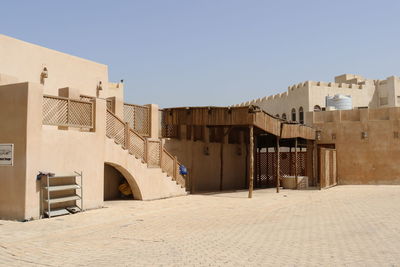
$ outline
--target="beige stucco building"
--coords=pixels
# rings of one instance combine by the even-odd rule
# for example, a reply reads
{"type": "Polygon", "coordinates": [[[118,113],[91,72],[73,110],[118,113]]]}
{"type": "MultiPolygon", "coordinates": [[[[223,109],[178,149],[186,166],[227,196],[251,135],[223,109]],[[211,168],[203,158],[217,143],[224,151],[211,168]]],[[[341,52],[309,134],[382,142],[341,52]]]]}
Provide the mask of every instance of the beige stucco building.
{"type": "Polygon", "coordinates": [[[384,80],[371,80],[358,75],[349,74],[346,74],[335,77],[334,82],[307,81],[294,85],[288,87],[287,91],[276,95],[268,96],[245,102],[235,106],[257,105],[267,112],[288,120],[295,121],[302,123],[307,123],[305,116],[305,112],[326,110],[326,97],[339,94],[349,96],[351,96],[352,102],[352,108],[369,108],[392,107],[400,106],[400,77],[391,76],[384,80]]]}
{"type": "Polygon", "coordinates": [[[68,200],[64,205],[77,205],[83,209],[91,209],[101,207],[104,200],[119,196],[118,187],[123,179],[129,183],[135,199],[149,200],[186,194],[184,181],[177,171],[179,164],[164,148],[159,137],[159,107],[153,104],[142,106],[124,103],[123,95],[124,83],[111,83],[108,79],[108,66],[0,35],[0,149],[0,218],[21,220],[40,217],[51,202],[53,211],[60,209],[62,200],[68,200]],[[37,176],[40,171],[54,173],[56,177],[68,178],[82,172],[83,177],[78,177],[79,184],[70,184],[62,178],[50,188],[43,179],[37,181],[37,176]],[[47,191],[51,199],[47,200],[47,191]]]}

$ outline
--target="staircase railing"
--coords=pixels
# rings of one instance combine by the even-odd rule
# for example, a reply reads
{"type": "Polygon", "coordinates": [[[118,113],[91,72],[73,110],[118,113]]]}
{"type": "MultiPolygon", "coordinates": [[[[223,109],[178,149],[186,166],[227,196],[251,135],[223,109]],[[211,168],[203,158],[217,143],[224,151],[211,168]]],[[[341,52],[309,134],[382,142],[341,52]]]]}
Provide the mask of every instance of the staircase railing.
{"type": "Polygon", "coordinates": [[[109,110],[107,110],[106,117],[106,136],[112,139],[117,143],[121,145],[123,149],[128,150],[129,153],[140,159],[150,167],[160,167],[164,173],[165,172],[182,187],[185,187],[185,179],[179,172],[180,164],[175,157],[168,153],[162,145],[161,140],[149,140],[143,137],[134,130],[129,127],[129,123],[125,122],[109,110]]]}
{"type": "Polygon", "coordinates": [[[151,129],[150,122],[151,120],[150,115],[150,108],[147,106],[143,106],[132,104],[124,103],[123,107],[124,115],[124,120],[129,123],[129,126],[142,136],[146,136],[146,137],[150,136],[150,127],[151,129]]]}
{"type": "Polygon", "coordinates": [[[181,165],[177,160],[177,158],[173,156],[164,148],[163,147],[162,154],[161,168],[166,172],[168,176],[172,177],[176,182],[184,187],[185,187],[185,178],[180,174],[180,170],[179,169],[181,165]]]}

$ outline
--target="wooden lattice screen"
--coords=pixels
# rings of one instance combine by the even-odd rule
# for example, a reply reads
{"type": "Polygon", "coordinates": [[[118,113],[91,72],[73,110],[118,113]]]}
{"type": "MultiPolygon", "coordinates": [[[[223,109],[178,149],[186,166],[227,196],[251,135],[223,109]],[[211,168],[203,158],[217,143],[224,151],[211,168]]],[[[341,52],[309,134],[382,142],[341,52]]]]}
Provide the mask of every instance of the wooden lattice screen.
{"type": "Polygon", "coordinates": [[[159,141],[152,141],[148,140],[147,147],[147,160],[148,166],[153,167],[160,166],[161,148],[161,142],[159,141]]]}
{"type": "Polygon", "coordinates": [[[106,117],[106,133],[107,137],[114,139],[116,143],[120,144],[124,147],[126,142],[125,137],[125,123],[112,113],[111,111],[107,110],[106,117]]]}
{"type": "Polygon", "coordinates": [[[150,136],[150,121],[151,123],[150,114],[150,109],[149,107],[130,104],[125,103],[124,106],[124,120],[129,123],[129,126],[138,133],[142,135],[143,136],[150,136]]]}
{"type": "Polygon", "coordinates": [[[165,119],[167,115],[167,111],[162,111],[161,114],[161,133],[163,138],[179,138],[179,126],[177,125],[167,125],[165,121],[166,121],[165,119]]]}
{"type": "Polygon", "coordinates": [[[45,125],[50,125],[72,127],[92,129],[94,122],[93,115],[94,117],[93,110],[93,103],[85,101],[78,100],[55,96],[43,95],[43,118],[42,123],[45,125]]]}
{"type": "MultiPolygon", "coordinates": [[[[276,152],[261,152],[257,153],[256,160],[256,169],[255,167],[256,174],[255,187],[276,187],[276,152]]],[[[280,175],[281,177],[286,175],[290,176],[295,175],[295,152],[280,152],[280,175]]],[[[297,152],[298,176],[306,176],[306,160],[307,156],[306,152],[297,152]]]]}

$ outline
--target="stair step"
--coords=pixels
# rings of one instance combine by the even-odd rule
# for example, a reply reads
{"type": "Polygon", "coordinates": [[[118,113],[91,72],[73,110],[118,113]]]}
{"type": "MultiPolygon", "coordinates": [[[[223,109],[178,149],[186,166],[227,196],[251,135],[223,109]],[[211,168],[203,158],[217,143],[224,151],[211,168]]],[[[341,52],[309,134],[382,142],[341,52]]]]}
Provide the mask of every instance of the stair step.
{"type": "Polygon", "coordinates": [[[72,196],[71,196],[59,198],[54,198],[49,200],[45,200],[45,201],[50,203],[51,204],[70,201],[77,200],[81,199],[80,198],[80,196],[76,195],[72,196]]]}
{"type": "Polygon", "coordinates": [[[64,215],[70,214],[70,212],[66,209],[65,208],[61,209],[51,210],[50,212],[46,211],[44,212],[47,217],[52,217],[64,215]]]}
{"type": "Polygon", "coordinates": [[[74,189],[80,189],[80,186],[76,184],[72,184],[74,185],[66,185],[54,186],[44,187],[45,190],[49,190],[49,192],[60,191],[74,189]]]}

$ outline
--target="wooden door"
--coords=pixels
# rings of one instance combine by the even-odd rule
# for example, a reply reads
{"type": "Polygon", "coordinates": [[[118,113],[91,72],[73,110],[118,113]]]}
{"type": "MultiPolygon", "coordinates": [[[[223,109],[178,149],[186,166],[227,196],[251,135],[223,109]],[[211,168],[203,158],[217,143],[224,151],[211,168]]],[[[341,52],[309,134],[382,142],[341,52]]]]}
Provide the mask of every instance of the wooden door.
{"type": "Polygon", "coordinates": [[[319,147],[319,167],[320,187],[321,189],[326,188],[328,188],[337,185],[337,172],[336,149],[328,148],[321,147],[320,149],[319,147]]]}

